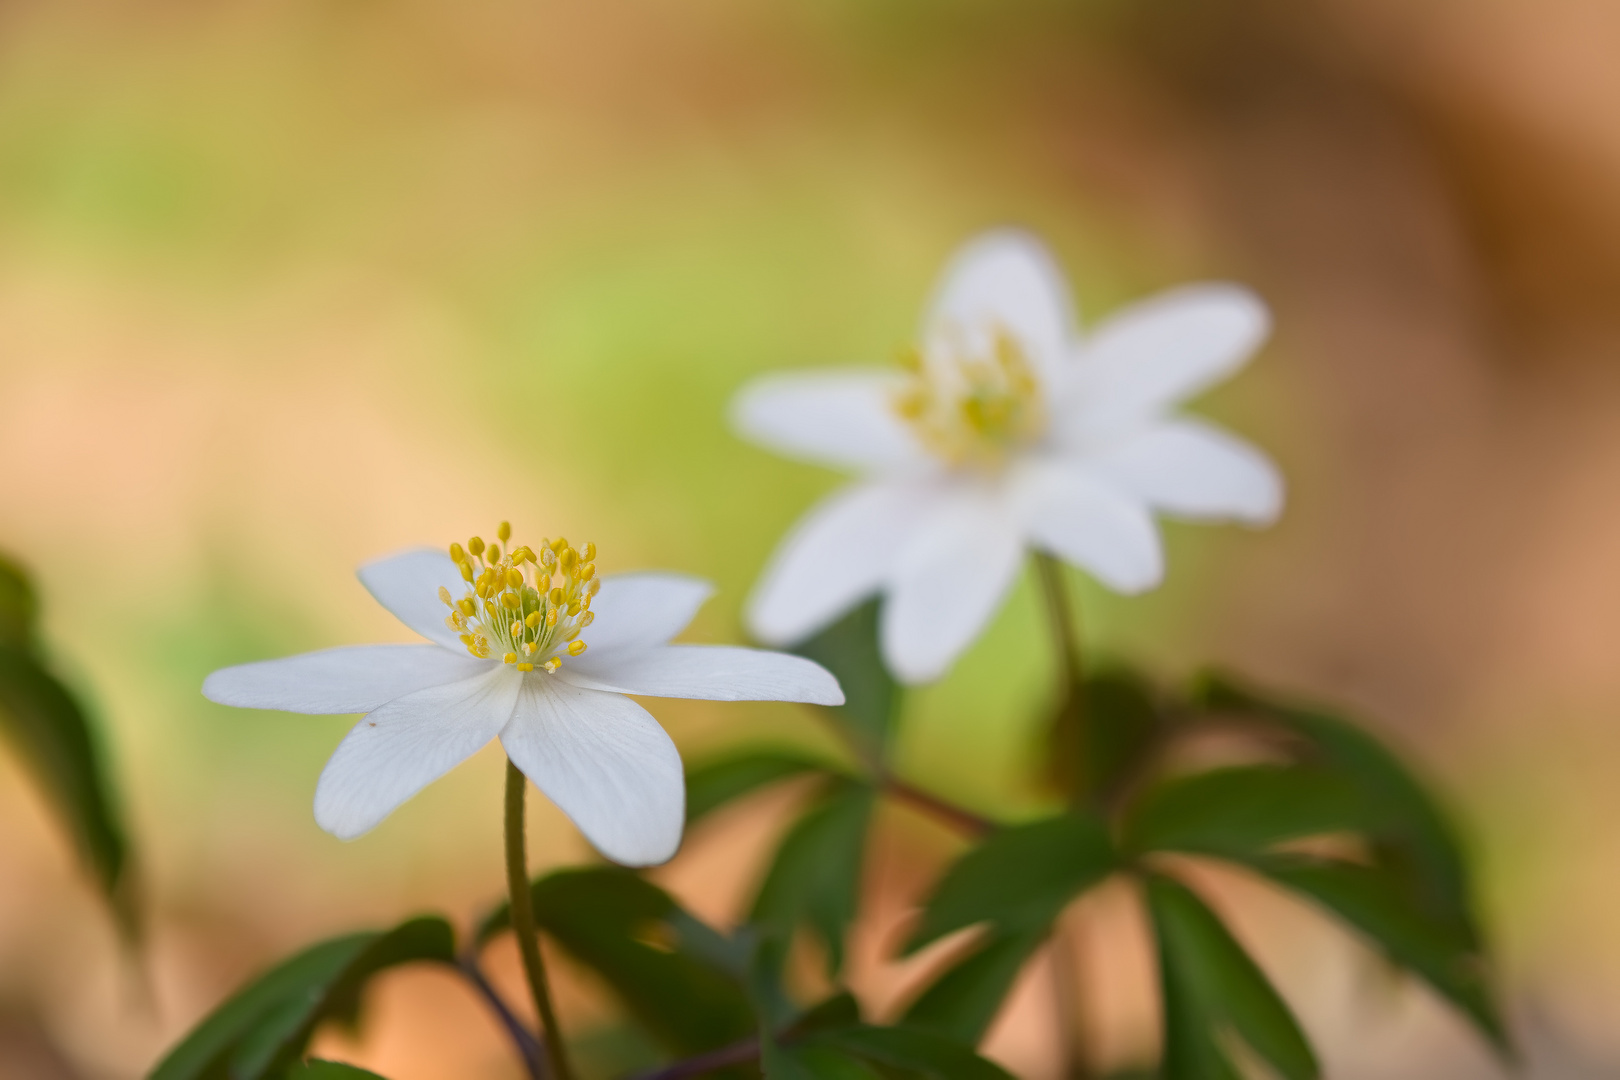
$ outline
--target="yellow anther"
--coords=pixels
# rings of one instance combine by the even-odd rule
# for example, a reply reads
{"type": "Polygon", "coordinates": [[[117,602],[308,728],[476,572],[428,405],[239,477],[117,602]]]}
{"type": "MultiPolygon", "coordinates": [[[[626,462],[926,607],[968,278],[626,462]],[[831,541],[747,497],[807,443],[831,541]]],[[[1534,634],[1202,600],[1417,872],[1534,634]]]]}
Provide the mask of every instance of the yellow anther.
{"type": "Polygon", "coordinates": [[[481,577],[474,583],[474,590],[478,597],[487,599],[491,591],[489,583],[481,577]]]}
{"type": "Polygon", "coordinates": [[[588,561],[593,560],[596,556],[596,547],[593,542],[586,542],[581,549],[581,556],[583,560],[588,561]]]}
{"type": "Polygon", "coordinates": [[[521,662],[516,665],[517,670],[526,672],[534,670],[534,664],[530,662],[521,662]]]}
{"type": "Polygon", "coordinates": [[[472,582],[474,578],[473,569],[471,563],[467,561],[462,561],[459,566],[461,576],[465,581],[472,582]]]}
{"type": "Polygon", "coordinates": [[[483,540],[477,536],[472,536],[468,542],[467,549],[473,557],[478,557],[485,549],[485,545],[483,540]]]}
{"type": "Polygon", "coordinates": [[[509,632],[513,638],[520,637],[523,632],[523,623],[514,620],[509,627],[509,632]]]}
{"type": "Polygon", "coordinates": [[[564,537],[560,537],[548,543],[548,547],[552,550],[554,554],[560,555],[561,551],[567,547],[568,543],[564,537]]]}
{"type": "Polygon", "coordinates": [[[581,627],[589,627],[594,621],[595,615],[594,611],[586,610],[581,620],[581,627]]]}
{"type": "Polygon", "coordinates": [[[586,650],[587,646],[585,642],[579,640],[575,640],[568,645],[567,652],[572,656],[579,656],[586,650]]]}
{"type": "Polygon", "coordinates": [[[582,604],[578,599],[568,605],[567,612],[570,617],[578,615],[582,609],[582,604]]]}
{"type": "Polygon", "coordinates": [[[556,565],[557,561],[556,554],[548,545],[542,548],[540,555],[540,565],[545,568],[548,572],[556,565]]]}
{"type": "Polygon", "coordinates": [[[547,609],[545,622],[548,628],[555,626],[558,619],[558,608],[554,606],[547,609]]]}
{"type": "Polygon", "coordinates": [[[488,547],[485,553],[485,558],[486,562],[493,564],[499,561],[500,557],[500,549],[499,545],[495,543],[491,543],[488,547]]]}
{"type": "Polygon", "coordinates": [[[503,605],[509,609],[514,610],[521,608],[521,599],[519,595],[513,592],[506,592],[501,594],[501,601],[503,605]]]}
{"type": "Polygon", "coordinates": [[[517,654],[513,652],[506,652],[503,657],[503,663],[510,664],[515,664],[518,660],[517,654]]]}
{"type": "Polygon", "coordinates": [[[539,646],[533,642],[524,642],[521,647],[521,651],[526,655],[532,656],[539,650],[539,646]]]}
{"type": "Polygon", "coordinates": [[[544,669],[548,672],[553,673],[560,667],[562,663],[561,659],[557,657],[553,657],[543,664],[544,669]]]}
{"type": "Polygon", "coordinates": [[[552,589],[549,595],[550,604],[554,608],[561,606],[564,598],[563,590],[559,587],[552,589]]]}
{"type": "Polygon", "coordinates": [[[532,629],[538,627],[542,617],[540,611],[535,611],[526,617],[524,621],[527,626],[532,629]]]}
{"type": "Polygon", "coordinates": [[[484,604],[484,611],[492,620],[497,614],[497,610],[492,601],[485,599],[484,604]]]}
{"type": "Polygon", "coordinates": [[[469,633],[460,634],[460,640],[466,645],[470,647],[474,645],[476,641],[475,636],[469,633]]]}
{"type": "Polygon", "coordinates": [[[578,577],[582,581],[589,581],[594,577],[596,569],[593,562],[586,562],[581,566],[578,577]]]}
{"type": "Polygon", "coordinates": [[[601,587],[601,579],[597,578],[592,578],[588,583],[585,591],[587,596],[594,597],[599,591],[601,587]]]}
{"type": "Polygon", "coordinates": [[[438,590],[438,595],[442,602],[448,606],[453,606],[454,602],[448,588],[440,586],[438,590]]]}
{"type": "Polygon", "coordinates": [[[460,630],[460,626],[457,619],[456,615],[453,613],[444,619],[445,627],[455,630],[460,630]]]}
{"type": "Polygon", "coordinates": [[[524,576],[522,572],[514,567],[507,570],[505,576],[508,587],[514,589],[520,588],[524,583],[524,576]]]}
{"type": "Polygon", "coordinates": [[[512,559],[518,563],[535,561],[535,557],[533,551],[527,545],[523,545],[511,552],[512,559]]]}
{"type": "Polygon", "coordinates": [[[458,542],[452,542],[449,546],[449,554],[453,561],[457,563],[463,562],[467,557],[462,545],[458,542]]]}
{"type": "Polygon", "coordinates": [[[564,576],[573,576],[579,562],[579,554],[571,547],[567,547],[558,553],[559,567],[564,576]]]}
{"type": "Polygon", "coordinates": [[[471,617],[476,614],[477,608],[473,599],[469,597],[464,597],[456,604],[463,615],[467,617],[471,617]]]}
{"type": "Polygon", "coordinates": [[[504,543],[509,540],[511,533],[511,527],[509,522],[503,521],[498,525],[497,533],[499,540],[504,543]]]}

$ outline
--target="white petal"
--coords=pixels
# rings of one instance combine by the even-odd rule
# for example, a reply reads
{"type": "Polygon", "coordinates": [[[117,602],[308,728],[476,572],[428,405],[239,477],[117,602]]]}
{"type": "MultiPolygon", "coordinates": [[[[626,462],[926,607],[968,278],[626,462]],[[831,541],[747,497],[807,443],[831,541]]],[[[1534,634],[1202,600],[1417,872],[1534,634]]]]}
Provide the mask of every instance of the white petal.
{"type": "Polygon", "coordinates": [[[591,650],[576,659],[566,659],[556,677],[583,688],[647,696],[732,701],[786,701],[833,705],[843,704],[844,696],[835,677],[818,664],[801,657],[771,651],[727,646],[673,645],[636,652],[616,652],[600,658],[591,650]]]}
{"type": "Polygon", "coordinates": [[[973,351],[985,351],[997,326],[1013,334],[1025,348],[1037,372],[1051,385],[1069,358],[1077,335],[1067,282],[1051,254],[1037,238],[1021,230],[1005,229],[984,233],[962,247],[947,266],[930,306],[922,333],[926,343],[955,341],[973,351]]]}
{"type": "Polygon", "coordinates": [[[365,564],[357,571],[361,582],[381,604],[414,631],[455,651],[462,648],[457,635],[444,621],[450,612],[438,595],[439,588],[444,585],[456,598],[465,594],[466,586],[456,565],[444,551],[420,547],[365,564]]]}
{"type": "Polygon", "coordinates": [[[202,693],[209,700],[229,706],[321,714],[368,712],[391,700],[425,688],[468,678],[487,668],[489,663],[436,646],[383,644],[339,647],[290,657],[235,666],[212,672],[203,683],[202,693]]]}
{"type": "Polygon", "coordinates": [[[788,645],[803,640],[880,587],[905,541],[939,501],[941,488],[930,482],[905,483],[884,481],[853,485],[831,495],[804,516],[779,545],[748,602],[745,616],[752,634],[769,645],[788,645]]]}
{"type": "Polygon", "coordinates": [[[1163,556],[1158,530],[1144,502],[1102,482],[1082,465],[1071,462],[1029,462],[1016,482],[1028,534],[1035,545],[1085,569],[1106,586],[1120,593],[1139,593],[1157,585],[1163,578],[1163,556]]]}
{"type": "Polygon", "coordinates": [[[318,825],[342,839],[352,839],[372,829],[410,797],[480,749],[509,723],[523,678],[514,670],[495,666],[470,679],[422,690],[389,702],[359,721],[341,742],[321,774],[313,805],[318,825]]]}
{"type": "Polygon", "coordinates": [[[896,563],[881,616],[881,642],[886,662],[899,678],[911,684],[939,678],[978,635],[999,606],[1020,565],[1023,546],[1017,523],[1004,502],[983,493],[956,493],[946,507],[923,524],[896,563]]]}
{"type": "Polygon", "coordinates": [[[1087,462],[1103,476],[1159,510],[1187,518],[1207,520],[1234,519],[1258,526],[1273,523],[1279,514],[1283,503],[1283,480],[1271,461],[1255,447],[1216,427],[1190,419],[1179,418],[1154,425],[1087,462]]]}
{"type": "Polygon", "coordinates": [[[893,396],[904,375],[899,369],[887,370],[832,370],[770,375],[752,380],[734,398],[730,414],[734,430],[752,442],[788,457],[834,467],[860,470],[897,467],[925,460],[926,454],[892,407],[893,396]]]}
{"type": "Polygon", "coordinates": [[[685,812],[684,778],[680,756],[667,734],[642,707],[622,695],[583,689],[544,676],[525,679],[517,710],[500,738],[511,760],[570,818],[592,844],[609,859],[628,866],[646,866],[666,862],[679,847],[685,812]]]}
{"type": "Polygon", "coordinates": [[[713,585],[703,579],[675,573],[648,571],[603,576],[601,589],[590,605],[595,619],[583,636],[591,649],[599,654],[622,649],[641,649],[666,643],[688,625],[704,602],[715,593],[713,585]]]}
{"type": "Polygon", "coordinates": [[[1158,413],[1227,378],[1244,365],[1270,332],[1270,317],[1264,303],[1253,293],[1239,286],[1212,284],[1177,288],[1124,309],[1099,324],[1082,349],[1081,372],[1073,398],[1061,409],[1060,423],[1068,427],[1112,431],[1158,413]]]}

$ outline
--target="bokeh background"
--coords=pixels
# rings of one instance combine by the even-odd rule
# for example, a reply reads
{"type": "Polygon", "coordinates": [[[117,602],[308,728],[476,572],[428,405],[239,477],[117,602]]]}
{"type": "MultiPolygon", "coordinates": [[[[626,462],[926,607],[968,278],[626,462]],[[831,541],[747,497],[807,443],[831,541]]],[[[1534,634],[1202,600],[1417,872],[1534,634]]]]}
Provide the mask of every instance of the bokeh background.
{"type": "MultiPolygon", "coordinates": [[[[1609,0],[836,0],[740,1],[14,0],[0,8],[0,546],[38,573],[56,665],[94,702],[137,844],[153,929],[145,980],[121,961],[106,921],[27,777],[0,754],[0,1078],[133,1078],[240,978],[312,937],[439,907],[467,919],[500,891],[499,756],[488,750],[352,845],[319,832],[308,809],[316,776],[348,721],[224,710],[197,694],[212,667],[330,645],[407,637],[351,577],[366,557],[515,523],[518,534],[595,540],[603,571],[662,565],[707,574],[721,586],[692,639],[740,641],[739,605],[779,533],[837,477],[770,458],[727,434],[726,399],[749,374],[780,367],[886,360],[906,340],[939,263],[973,230],[1010,221],[1039,229],[1059,252],[1087,317],[1186,279],[1241,279],[1271,301],[1279,329],[1256,364],[1198,406],[1266,447],[1289,475],[1290,509],[1273,531],[1169,527],[1170,576],[1154,595],[1120,601],[1080,581],[1088,646],[1175,676],[1215,659],[1285,689],[1358,707],[1444,783],[1468,826],[1532,1077],[1585,1078],[1620,1072],[1620,782],[1620,9],[1609,0]]],[[[1299,1009],[1335,1077],[1500,1076],[1460,1023],[1301,907],[1228,880],[1225,906],[1299,1009]]],[[[1050,657],[1027,581],[954,675],[909,702],[900,765],[912,780],[994,814],[1026,813],[1050,657]]],[[[380,982],[361,1035],[322,1043],[401,1080],[517,1074],[493,1024],[447,976],[404,970],[380,982]]],[[[1101,1065],[1152,1057],[1150,964],[1126,896],[1102,893],[1085,912],[1091,1036],[1101,1065]]],[[[952,840],[897,809],[885,816],[853,971],[869,1007],[891,1011],[916,971],[880,962],[952,840]]],[[[714,919],[736,915],[792,790],[704,824],[660,879],[714,919]]],[[[665,703],[655,709],[690,756],[738,742],[821,740],[811,718],[791,707],[665,703]]],[[[1028,1078],[1055,1077],[1053,1008],[1035,971],[994,1031],[989,1051],[1028,1078]]],[[[589,857],[565,821],[542,801],[532,812],[533,858],[544,866],[589,857]]],[[[566,1020],[582,1033],[612,1021],[601,992],[566,973],[566,1020]]]]}

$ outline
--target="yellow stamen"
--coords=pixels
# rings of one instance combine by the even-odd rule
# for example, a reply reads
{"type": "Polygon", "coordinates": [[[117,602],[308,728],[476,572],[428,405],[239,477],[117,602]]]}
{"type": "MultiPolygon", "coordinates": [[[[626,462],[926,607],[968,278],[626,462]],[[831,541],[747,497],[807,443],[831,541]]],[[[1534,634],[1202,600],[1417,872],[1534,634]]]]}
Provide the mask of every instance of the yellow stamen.
{"type": "Polygon", "coordinates": [[[578,640],[574,640],[567,646],[567,652],[572,656],[578,656],[585,652],[587,647],[585,642],[578,640]]]}
{"type": "Polygon", "coordinates": [[[541,613],[538,611],[532,613],[525,618],[524,623],[531,629],[537,628],[541,620],[541,613]]]}
{"type": "Polygon", "coordinates": [[[560,667],[562,663],[561,659],[557,657],[553,657],[547,661],[542,665],[547,672],[553,673],[560,667]]]}
{"type": "Polygon", "coordinates": [[[472,567],[470,562],[464,561],[460,563],[459,569],[461,576],[465,581],[469,582],[473,581],[474,576],[472,567]]]}
{"type": "Polygon", "coordinates": [[[511,527],[509,522],[503,521],[498,525],[497,533],[499,540],[504,543],[509,540],[511,533],[511,527]]]}
{"type": "Polygon", "coordinates": [[[454,562],[460,563],[466,559],[466,553],[459,542],[452,542],[449,546],[449,554],[454,562]]]}
{"type": "Polygon", "coordinates": [[[503,658],[503,663],[510,664],[515,664],[518,660],[517,654],[513,652],[507,652],[503,658]]]}
{"type": "Polygon", "coordinates": [[[516,665],[517,670],[525,672],[533,671],[535,666],[533,663],[527,662],[521,662],[516,665]]]}
{"type": "Polygon", "coordinates": [[[444,586],[440,586],[438,590],[439,597],[444,604],[453,607],[454,603],[452,596],[448,588],[444,586]]]}
{"type": "Polygon", "coordinates": [[[591,542],[586,542],[581,549],[581,556],[583,560],[588,561],[594,560],[596,556],[596,546],[591,542]]]}
{"type": "Polygon", "coordinates": [[[479,536],[472,536],[468,542],[467,549],[473,557],[478,557],[485,549],[484,541],[479,536]]]}
{"type": "Polygon", "coordinates": [[[524,576],[523,572],[515,567],[506,570],[506,582],[508,587],[514,589],[520,588],[524,583],[524,576]]]}

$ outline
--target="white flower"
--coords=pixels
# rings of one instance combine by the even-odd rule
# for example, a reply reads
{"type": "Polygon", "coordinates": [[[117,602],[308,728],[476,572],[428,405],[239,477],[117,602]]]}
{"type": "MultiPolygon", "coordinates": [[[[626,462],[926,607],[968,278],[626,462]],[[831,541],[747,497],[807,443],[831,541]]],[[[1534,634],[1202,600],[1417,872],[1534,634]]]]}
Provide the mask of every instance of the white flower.
{"type": "Polygon", "coordinates": [[[657,721],[625,694],[721,700],[779,700],[841,705],[843,694],[831,673],[800,657],[746,648],[668,644],[712,593],[710,584],[687,576],[648,572],[596,577],[593,544],[576,551],[565,542],[500,552],[510,530],[503,523],[497,544],[452,544],[450,553],[419,549],[368,564],[358,571],[363,584],[381,604],[432,644],[349,646],[218,670],[204,681],[203,695],[220,704],[308,713],[366,713],[336,748],[317,785],[313,810],[319,826],[345,840],[374,828],[399,805],[498,736],[512,760],[609,859],[628,865],[653,865],[669,859],[678,847],[684,822],[684,779],[678,751],[657,721]]]}
{"type": "Polygon", "coordinates": [[[799,641],[868,595],[883,592],[881,644],[889,667],[906,681],[925,681],[942,675],[997,609],[1028,545],[1082,567],[1107,586],[1126,594],[1147,590],[1163,578],[1162,553],[1153,511],[1194,520],[1233,519],[1255,525],[1270,524],[1281,510],[1282,482],[1270,462],[1253,447],[1208,423],[1172,412],[1174,406],[1237,371],[1269,333],[1264,304],[1248,290],[1228,285],[1199,285],[1173,290],[1123,310],[1082,336],[1061,274],[1040,242],[1020,232],[998,230],[971,241],[948,266],[922,325],[919,339],[899,369],[843,369],[762,377],[743,389],[734,403],[733,422],[745,437],[788,456],[854,471],[860,478],[813,509],[785,539],[749,602],[750,628],[767,644],[799,641]]]}

